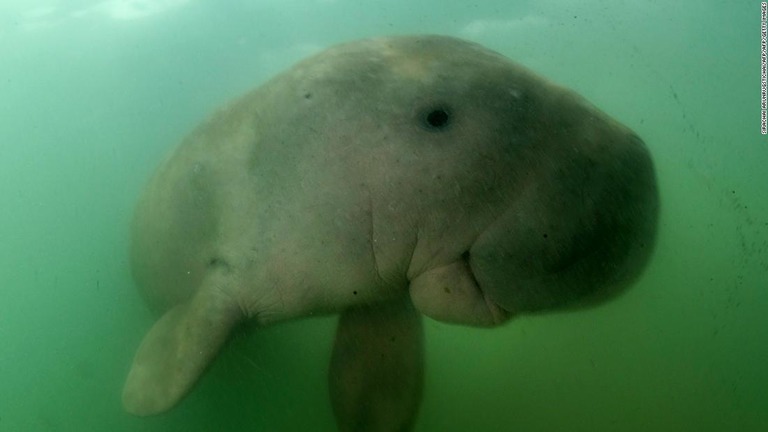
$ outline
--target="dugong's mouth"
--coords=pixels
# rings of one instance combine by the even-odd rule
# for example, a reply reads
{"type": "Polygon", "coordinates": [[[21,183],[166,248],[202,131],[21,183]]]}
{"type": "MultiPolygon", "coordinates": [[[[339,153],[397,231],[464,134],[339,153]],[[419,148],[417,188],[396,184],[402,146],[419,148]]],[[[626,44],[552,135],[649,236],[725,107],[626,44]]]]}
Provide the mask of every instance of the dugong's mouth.
{"type": "Polygon", "coordinates": [[[473,283],[476,290],[482,298],[489,313],[494,325],[500,324],[511,318],[514,314],[513,309],[511,305],[505,305],[504,307],[497,303],[482,286],[478,281],[473,268],[469,260],[469,251],[468,251],[461,255],[467,271],[473,283]]]}
{"type": "MultiPolygon", "coordinates": [[[[486,305],[490,313],[493,320],[493,324],[496,325],[500,324],[506,321],[511,318],[514,314],[510,311],[503,308],[497,304],[491,299],[487,295],[483,294],[483,298],[485,299],[486,305]]],[[[482,292],[482,289],[479,290],[482,292]]]]}
{"type": "Polygon", "coordinates": [[[465,253],[457,260],[449,264],[430,269],[416,276],[410,283],[410,293],[414,306],[422,313],[436,320],[453,323],[478,326],[493,326],[503,323],[516,313],[514,308],[500,304],[491,294],[495,291],[484,289],[475,276],[470,262],[469,255],[465,253]]]}

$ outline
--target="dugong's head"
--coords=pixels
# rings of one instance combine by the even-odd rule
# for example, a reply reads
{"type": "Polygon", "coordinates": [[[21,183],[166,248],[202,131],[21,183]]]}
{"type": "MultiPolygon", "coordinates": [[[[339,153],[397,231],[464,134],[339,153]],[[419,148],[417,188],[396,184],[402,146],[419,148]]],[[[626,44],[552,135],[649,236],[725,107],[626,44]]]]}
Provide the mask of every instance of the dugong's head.
{"type": "Polygon", "coordinates": [[[407,275],[414,306],[427,315],[444,321],[480,325],[493,325],[515,314],[594,304],[621,292],[644,267],[654,243],[658,206],[654,168],[646,146],[637,135],[571,91],[547,81],[502,56],[474,44],[446,37],[398,37],[359,42],[334,48],[298,67],[306,96],[321,108],[324,99],[344,102],[316,110],[304,121],[324,140],[336,143],[332,158],[340,162],[354,195],[365,196],[370,202],[370,235],[379,275],[386,280],[401,272],[407,275]]]}

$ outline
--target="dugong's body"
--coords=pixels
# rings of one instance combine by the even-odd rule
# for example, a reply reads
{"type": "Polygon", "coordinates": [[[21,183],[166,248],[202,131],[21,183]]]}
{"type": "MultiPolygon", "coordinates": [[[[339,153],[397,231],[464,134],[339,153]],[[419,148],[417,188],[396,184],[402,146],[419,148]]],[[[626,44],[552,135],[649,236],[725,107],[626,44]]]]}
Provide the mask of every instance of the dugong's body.
{"type": "Polygon", "coordinates": [[[518,314],[594,303],[623,290],[643,268],[654,243],[658,201],[653,164],[641,139],[576,95],[477,45],[447,37],[421,36],[372,39],[338,46],[305,60],[218,112],[183,141],[159,169],[139,203],[133,226],[132,262],[134,278],[150,305],[163,315],[146,336],[134,360],[122,397],[128,411],[145,416],[172,407],[189,389],[222,347],[234,326],[247,321],[262,325],[318,313],[342,313],[331,368],[331,394],[342,430],[396,430],[412,423],[420,397],[422,366],[420,312],[438,320],[481,326],[495,326],[518,314]]]}

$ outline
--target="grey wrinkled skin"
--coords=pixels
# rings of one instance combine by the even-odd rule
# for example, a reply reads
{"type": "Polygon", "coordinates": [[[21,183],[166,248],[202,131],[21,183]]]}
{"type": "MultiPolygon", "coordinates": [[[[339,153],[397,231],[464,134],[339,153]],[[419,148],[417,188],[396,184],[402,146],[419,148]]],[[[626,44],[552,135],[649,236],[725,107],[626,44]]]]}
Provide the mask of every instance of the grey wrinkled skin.
{"type": "Polygon", "coordinates": [[[600,303],[622,292],[641,272],[653,249],[659,205],[653,163],[641,138],[575,94],[476,44],[442,36],[409,36],[371,39],[336,46],[303,61],[217,112],[189,135],[161,166],[140,200],[133,223],[131,255],[133,275],[148,304],[161,315],[138,349],[123,392],[124,407],[133,414],[150,415],[170,409],[187,393],[224,344],[233,328],[246,322],[261,326],[318,313],[341,313],[329,377],[334,410],[341,430],[408,430],[413,424],[422,391],[423,357],[422,314],[441,321],[478,326],[496,326],[519,314],[583,307],[600,303]]]}

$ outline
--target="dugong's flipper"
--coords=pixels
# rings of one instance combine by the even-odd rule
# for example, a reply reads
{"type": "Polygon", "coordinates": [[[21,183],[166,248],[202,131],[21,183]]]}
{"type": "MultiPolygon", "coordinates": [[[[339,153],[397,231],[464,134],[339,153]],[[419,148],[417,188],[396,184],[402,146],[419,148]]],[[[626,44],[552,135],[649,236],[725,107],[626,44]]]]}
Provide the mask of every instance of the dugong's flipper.
{"type": "Polygon", "coordinates": [[[189,390],[226,341],[233,327],[243,318],[242,311],[232,296],[226,294],[228,285],[225,277],[217,272],[210,272],[197,294],[190,300],[174,307],[164,314],[151,329],[142,342],[135,357],[123,391],[123,405],[128,412],[138,415],[150,415],[165,411],[177,403],[189,390]]]}
{"type": "Polygon", "coordinates": [[[421,398],[423,378],[423,333],[420,315],[413,307],[408,299],[383,305],[379,304],[374,307],[357,307],[346,310],[340,317],[331,361],[329,378],[332,404],[340,431],[396,431],[411,430],[421,398]]]}

